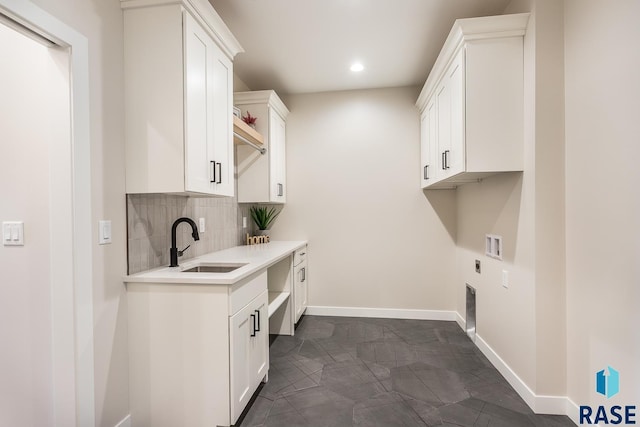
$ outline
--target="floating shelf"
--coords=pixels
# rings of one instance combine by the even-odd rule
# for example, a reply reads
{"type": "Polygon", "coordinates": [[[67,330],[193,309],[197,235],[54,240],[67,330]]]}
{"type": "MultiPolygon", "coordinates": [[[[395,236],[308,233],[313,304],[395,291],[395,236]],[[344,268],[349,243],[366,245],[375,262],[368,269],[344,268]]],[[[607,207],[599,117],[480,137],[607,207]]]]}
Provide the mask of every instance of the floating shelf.
{"type": "Polygon", "coordinates": [[[268,309],[268,316],[271,317],[275,312],[290,296],[290,292],[269,292],[268,295],[269,306],[268,309]]]}
{"type": "Polygon", "coordinates": [[[264,140],[263,136],[254,129],[237,117],[233,115],[234,133],[234,142],[237,144],[247,144],[259,150],[264,150],[264,140]]]}

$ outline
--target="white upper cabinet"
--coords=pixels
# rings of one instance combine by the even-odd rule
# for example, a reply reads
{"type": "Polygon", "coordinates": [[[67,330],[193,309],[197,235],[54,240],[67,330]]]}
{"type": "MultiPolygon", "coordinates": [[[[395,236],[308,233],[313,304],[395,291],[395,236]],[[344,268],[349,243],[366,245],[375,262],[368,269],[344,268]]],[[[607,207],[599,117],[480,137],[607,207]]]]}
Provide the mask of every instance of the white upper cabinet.
{"type": "Polygon", "coordinates": [[[518,14],[457,20],[452,29],[440,53],[416,103],[421,113],[421,188],[453,188],[465,182],[474,182],[484,177],[500,172],[523,171],[523,141],[524,137],[523,118],[524,105],[523,94],[523,38],[528,20],[529,14],[518,14]]]}
{"type": "Polygon", "coordinates": [[[185,0],[167,4],[161,0],[123,0],[125,33],[126,193],[171,193],[199,195],[234,196],[234,161],[232,111],[233,93],[233,56],[243,50],[208,2],[200,0],[185,0]]]}
{"type": "Polygon", "coordinates": [[[285,203],[287,190],[286,179],[286,118],[289,112],[287,108],[274,91],[238,92],[234,94],[234,104],[241,109],[243,116],[249,112],[253,116],[257,117],[256,130],[263,135],[266,151],[264,155],[250,146],[242,145],[237,145],[238,185],[238,203],[285,203]]]}

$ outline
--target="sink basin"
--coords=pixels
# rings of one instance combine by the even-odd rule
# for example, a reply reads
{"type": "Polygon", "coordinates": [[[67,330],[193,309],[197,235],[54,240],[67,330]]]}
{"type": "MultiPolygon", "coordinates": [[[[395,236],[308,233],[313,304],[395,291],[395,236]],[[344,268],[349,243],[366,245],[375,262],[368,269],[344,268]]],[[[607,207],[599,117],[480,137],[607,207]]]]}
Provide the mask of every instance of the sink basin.
{"type": "Polygon", "coordinates": [[[222,263],[211,263],[207,264],[202,264],[182,270],[181,272],[189,272],[212,273],[226,273],[231,272],[248,264],[242,264],[222,263]]]}

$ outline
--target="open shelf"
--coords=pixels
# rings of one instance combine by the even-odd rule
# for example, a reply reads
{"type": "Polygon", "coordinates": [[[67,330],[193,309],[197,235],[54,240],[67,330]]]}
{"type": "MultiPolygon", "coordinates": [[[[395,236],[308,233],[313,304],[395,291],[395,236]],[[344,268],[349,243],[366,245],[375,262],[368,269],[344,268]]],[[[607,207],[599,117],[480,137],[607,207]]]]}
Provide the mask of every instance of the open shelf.
{"type": "Polygon", "coordinates": [[[234,140],[236,144],[242,144],[246,143],[245,141],[249,142],[249,143],[259,147],[263,147],[264,143],[264,139],[262,135],[239,118],[233,115],[234,140]]]}
{"type": "Polygon", "coordinates": [[[282,304],[284,304],[289,297],[291,292],[269,292],[268,295],[269,306],[268,309],[268,316],[271,317],[282,304]]]}

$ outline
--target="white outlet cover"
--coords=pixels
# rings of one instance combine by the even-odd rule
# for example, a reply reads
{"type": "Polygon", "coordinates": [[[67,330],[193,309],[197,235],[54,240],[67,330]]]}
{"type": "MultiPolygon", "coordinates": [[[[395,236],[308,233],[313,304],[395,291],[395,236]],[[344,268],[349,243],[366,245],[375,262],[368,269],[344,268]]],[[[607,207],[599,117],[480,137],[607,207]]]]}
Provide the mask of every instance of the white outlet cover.
{"type": "Polygon", "coordinates": [[[502,270],[502,285],[504,288],[508,288],[509,286],[509,274],[507,270],[502,270]]]}
{"type": "Polygon", "coordinates": [[[203,233],[206,231],[206,227],[205,218],[201,218],[203,217],[199,218],[199,222],[198,229],[199,232],[203,233]]]}
{"type": "Polygon", "coordinates": [[[485,255],[489,256],[489,257],[497,259],[502,260],[502,236],[497,235],[487,234],[485,237],[485,255]]]}

